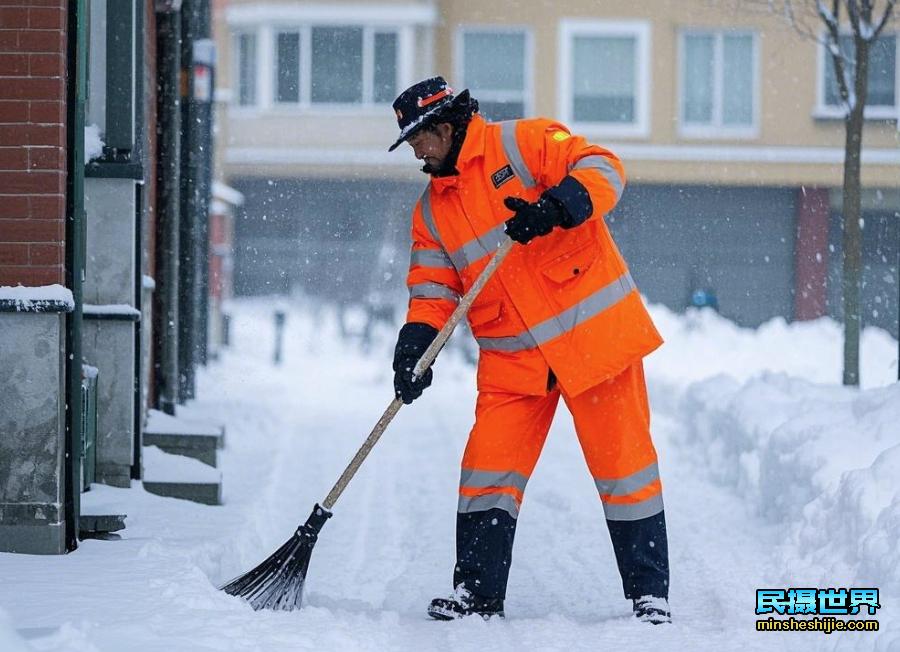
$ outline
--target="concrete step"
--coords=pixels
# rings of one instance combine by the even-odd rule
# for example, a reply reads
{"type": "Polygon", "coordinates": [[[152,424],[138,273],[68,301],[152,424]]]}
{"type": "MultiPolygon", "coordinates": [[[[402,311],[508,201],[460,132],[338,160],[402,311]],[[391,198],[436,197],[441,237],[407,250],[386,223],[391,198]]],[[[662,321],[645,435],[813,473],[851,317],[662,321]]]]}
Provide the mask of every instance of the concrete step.
{"type": "Polygon", "coordinates": [[[93,484],[88,491],[81,493],[79,498],[80,508],[79,522],[79,539],[92,539],[115,540],[121,538],[116,532],[125,529],[126,507],[124,497],[128,492],[99,484],[93,484]]]}
{"type": "Polygon", "coordinates": [[[171,416],[156,410],[150,410],[148,414],[148,422],[143,434],[143,444],[149,446],[156,446],[168,453],[194,458],[212,467],[217,467],[217,450],[222,447],[224,428],[219,425],[208,424],[188,417],[178,416],[171,416]]]}
{"type": "Polygon", "coordinates": [[[178,418],[187,423],[200,427],[204,427],[208,429],[215,429],[218,433],[218,448],[222,450],[225,446],[226,436],[226,428],[225,423],[212,420],[206,415],[197,411],[193,401],[189,401],[182,405],[178,405],[178,418]]]}
{"type": "Polygon", "coordinates": [[[125,529],[125,519],[128,515],[120,514],[87,514],[81,513],[78,521],[79,531],[79,540],[90,539],[117,540],[120,538],[115,532],[125,529]]]}
{"type": "Polygon", "coordinates": [[[142,458],[143,472],[143,487],[149,492],[162,496],[183,499],[209,505],[222,505],[221,472],[195,459],[181,455],[168,453],[156,446],[144,446],[142,458]]]}

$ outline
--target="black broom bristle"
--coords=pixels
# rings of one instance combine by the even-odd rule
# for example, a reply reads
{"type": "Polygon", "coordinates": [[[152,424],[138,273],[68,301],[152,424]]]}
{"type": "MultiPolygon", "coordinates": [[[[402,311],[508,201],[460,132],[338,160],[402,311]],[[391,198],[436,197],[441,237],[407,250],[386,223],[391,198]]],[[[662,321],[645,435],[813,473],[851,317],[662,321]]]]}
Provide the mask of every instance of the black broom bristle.
{"type": "Polygon", "coordinates": [[[311,515],[304,524],[299,527],[291,538],[274,553],[253,569],[219,588],[227,593],[246,599],[254,610],[265,609],[290,611],[301,607],[303,591],[311,555],[319,533],[325,522],[333,514],[316,504],[311,515]]]}

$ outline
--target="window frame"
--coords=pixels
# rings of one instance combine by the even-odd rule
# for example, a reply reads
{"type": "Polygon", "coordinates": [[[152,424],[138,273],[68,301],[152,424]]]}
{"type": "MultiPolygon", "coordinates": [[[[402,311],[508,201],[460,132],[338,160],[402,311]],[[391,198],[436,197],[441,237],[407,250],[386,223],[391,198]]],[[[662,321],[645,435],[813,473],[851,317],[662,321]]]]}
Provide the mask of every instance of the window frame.
{"type": "Polygon", "coordinates": [[[699,28],[687,27],[679,30],[677,59],[678,75],[678,133],[680,137],[688,139],[751,139],[758,138],[760,134],[761,91],[760,41],[758,32],[751,28],[733,30],[720,28],[699,28]],[[752,114],[751,123],[745,126],[727,125],[723,122],[724,39],[726,35],[743,36],[750,36],[752,44],[752,69],[751,74],[752,94],[752,114]],[[714,38],[713,91],[713,111],[712,120],[709,124],[687,123],[685,117],[685,101],[684,93],[687,88],[684,67],[686,52],[686,39],[691,36],[709,36],[714,38]]]}
{"type": "Polygon", "coordinates": [[[647,139],[650,135],[650,121],[652,97],[651,86],[651,61],[652,57],[651,26],[649,21],[641,20],[615,21],[571,19],[561,19],[559,23],[558,40],[558,112],[562,120],[574,130],[589,135],[637,138],[647,139]],[[635,119],[633,123],[603,122],[579,122],[574,120],[573,76],[574,72],[573,45],[574,38],[579,36],[616,37],[635,37],[635,119]]]}
{"type": "MultiPolygon", "coordinates": [[[[534,111],[534,37],[533,30],[530,26],[523,24],[507,24],[467,23],[457,26],[454,36],[454,79],[458,81],[461,90],[469,87],[465,73],[465,36],[470,33],[481,34],[520,34],[524,36],[523,78],[524,83],[522,91],[523,117],[529,117],[534,111]]],[[[511,97],[512,91],[495,91],[480,89],[472,89],[474,98],[492,102],[514,101],[511,97]]]]}
{"type": "Polygon", "coordinates": [[[403,61],[404,52],[412,41],[406,26],[350,23],[336,20],[332,22],[274,22],[254,28],[250,27],[232,27],[232,36],[235,46],[234,61],[235,65],[234,84],[235,90],[234,109],[247,112],[265,110],[282,113],[308,113],[369,114],[382,113],[391,102],[374,102],[375,35],[383,33],[393,34],[396,40],[395,65],[397,93],[404,87],[406,71],[403,61]],[[342,28],[356,28],[362,30],[362,101],[349,103],[331,102],[312,102],[312,30],[317,27],[342,28]],[[299,102],[280,102],[277,97],[278,75],[278,34],[299,34],[299,102]],[[256,101],[253,105],[239,103],[240,75],[238,39],[241,34],[255,34],[257,39],[256,84],[256,101]]]}
{"type": "Polygon", "coordinates": [[[234,89],[233,98],[233,106],[236,110],[251,112],[259,109],[262,100],[260,71],[262,67],[261,54],[261,46],[263,42],[259,29],[252,27],[243,27],[231,30],[231,41],[233,49],[231,60],[233,68],[232,75],[232,85],[234,89]],[[242,76],[240,40],[242,36],[253,36],[255,40],[255,59],[253,92],[253,103],[241,104],[241,90],[242,76]]]}
{"type": "MultiPolygon", "coordinates": [[[[820,37],[816,45],[817,57],[816,90],[816,102],[813,112],[814,119],[825,119],[844,120],[845,114],[842,105],[830,105],[825,102],[825,88],[826,66],[830,64],[830,54],[826,52],[826,32],[821,32],[820,37]]],[[[897,121],[900,126],[900,29],[882,32],[881,36],[894,36],[895,43],[894,105],[867,105],[864,112],[864,119],[871,120],[897,121]]],[[[848,27],[840,31],[840,36],[851,36],[852,32],[848,27]]]]}

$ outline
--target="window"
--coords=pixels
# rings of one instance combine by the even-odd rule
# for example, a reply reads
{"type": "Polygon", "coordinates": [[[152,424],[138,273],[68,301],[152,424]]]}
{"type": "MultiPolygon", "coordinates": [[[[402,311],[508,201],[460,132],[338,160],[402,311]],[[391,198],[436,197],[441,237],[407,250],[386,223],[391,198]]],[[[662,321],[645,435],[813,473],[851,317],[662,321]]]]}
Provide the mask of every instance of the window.
{"type": "Polygon", "coordinates": [[[275,103],[283,105],[362,105],[391,103],[397,95],[398,77],[399,38],[397,30],[355,26],[314,25],[290,29],[282,28],[277,31],[274,40],[275,86],[273,90],[275,103]]]}
{"type": "MultiPolygon", "coordinates": [[[[882,34],[870,49],[866,114],[871,117],[896,117],[898,39],[896,34],[886,35],[882,34]]],[[[842,103],[833,62],[831,55],[823,49],[821,55],[823,60],[824,80],[820,102],[824,113],[843,114],[842,103]]],[[[848,55],[853,53],[853,36],[844,34],[840,40],[841,51],[848,55]]],[[[848,56],[849,62],[848,76],[852,79],[855,65],[852,60],[852,56],[848,56]]]]}
{"type": "Polygon", "coordinates": [[[276,86],[276,103],[296,103],[300,101],[300,35],[296,33],[279,33],[277,37],[276,48],[277,81],[276,86]]]}
{"type": "Polygon", "coordinates": [[[312,57],[311,102],[316,103],[362,103],[363,85],[362,46],[363,36],[361,28],[336,27],[313,27],[312,32],[312,57]]]}
{"type": "Polygon", "coordinates": [[[618,135],[647,136],[649,129],[648,117],[649,103],[649,26],[644,22],[601,22],[561,21],[561,53],[562,113],[565,119],[573,122],[590,132],[599,131],[618,135]]]}
{"type": "Polygon", "coordinates": [[[236,47],[237,59],[236,63],[238,94],[238,103],[243,106],[255,105],[257,100],[256,84],[257,62],[257,36],[253,33],[238,33],[236,37],[236,47]]]}
{"type": "Polygon", "coordinates": [[[725,32],[685,32],[681,40],[681,130],[687,135],[712,135],[728,137],[754,134],[756,119],[756,47],[754,34],[729,31],[725,32]]]}
{"type": "Polygon", "coordinates": [[[469,88],[479,102],[481,112],[487,119],[498,121],[524,117],[527,111],[530,94],[530,79],[527,71],[530,67],[528,35],[524,30],[497,30],[477,28],[465,28],[459,32],[457,43],[457,60],[459,67],[457,76],[462,88],[469,88]]]}
{"type": "Polygon", "coordinates": [[[374,36],[373,98],[375,103],[391,103],[399,93],[397,86],[397,76],[398,34],[391,32],[376,32],[374,36]]]}

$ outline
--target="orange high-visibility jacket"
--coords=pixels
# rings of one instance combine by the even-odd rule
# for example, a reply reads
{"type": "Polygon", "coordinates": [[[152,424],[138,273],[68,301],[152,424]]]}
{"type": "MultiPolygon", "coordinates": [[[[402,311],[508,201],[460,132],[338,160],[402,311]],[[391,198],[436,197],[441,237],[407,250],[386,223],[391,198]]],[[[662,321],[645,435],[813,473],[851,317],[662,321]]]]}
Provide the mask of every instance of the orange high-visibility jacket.
{"type": "Polygon", "coordinates": [[[407,284],[411,293],[407,321],[427,323],[438,329],[445,324],[462,294],[469,288],[505,237],[504,224],[512,215],[502,202],[508,195],[534,201],[570,174],[587,190],[593,210],[585,222],[571,229],[557,228],[525,245],[516,244],[469,310],[468,320],[479,347],[478,390],[535,395],[546,394],[550,368],[564,391],[573,396],[623,371],[662,343],[603,218],[618,202],[626,182],[623,166],[613,153],[569,132],[564,125],[544,118],[490,123],[476,114],[470,123],[457,163],[458,176],[433,177],[413,211],[411,258],[407,284]]]}

